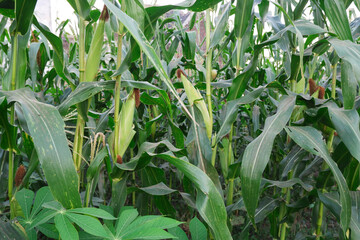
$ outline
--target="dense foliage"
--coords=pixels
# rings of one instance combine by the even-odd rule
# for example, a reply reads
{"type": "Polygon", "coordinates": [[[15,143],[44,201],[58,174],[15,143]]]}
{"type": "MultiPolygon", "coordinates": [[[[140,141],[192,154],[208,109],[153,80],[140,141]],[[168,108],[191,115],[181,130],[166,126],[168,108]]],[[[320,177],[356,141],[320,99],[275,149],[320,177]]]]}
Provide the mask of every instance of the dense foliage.
{"type": "Polygon", "coordinates": [[[95,0],[67,0],[78,19],[75,27],[69,20],[61,23],[54,32],[37,20],[34,10],[37,0],[0,0],[0,134],[0,235],[5,239],[193,239],[360,239],[360,173],[360,128],[358,86],[360,75],[359,19],[353,19],[354,7],[360,8],[359,0],[223,0],[193,0],[171,5],[145,7],[141,0],[104,0],[103,10],[94,8],[95,0]]]}

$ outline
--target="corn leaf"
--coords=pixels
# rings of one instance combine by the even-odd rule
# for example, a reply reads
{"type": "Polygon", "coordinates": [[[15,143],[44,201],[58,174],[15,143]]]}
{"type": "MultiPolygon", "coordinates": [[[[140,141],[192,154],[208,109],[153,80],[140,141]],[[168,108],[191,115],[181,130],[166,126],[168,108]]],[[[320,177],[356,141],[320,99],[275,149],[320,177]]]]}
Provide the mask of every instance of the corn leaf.
{"type": "Polygon", "coordinates": [[[136,21],[127,15],[113,4],[107,0],[103,0],[105,4],[112,13],[123,23],[125,27],[136,41],[147,56],[150,61],[154,66],[160,76],[161,79],[181,104],[188,116],[192,116],[188,110],[183,102],[178,95],[175,88],[172,83],[155,51],[144,35],[141,31],[136,21]]]}
{"type": "Polygon", "coordinates": [[[311,127],[305,126],[307,127],[291,127],[285,128],[290,137],[301,147],[313,154],[322,157],[328,165],[333,174],[338,185],[340,196],[341,207],[340,220],[340,224],[343,231],[346,232],[349,226],[351,215],[351,203],[349,190],[344,177],[336,164],[331,157],[329,152],[326,147],[325,143],[323,142],[321,133],[315,129],[311,127]]]}
{"type": "Polygon", "coordinates": [[[15,11],[16,27],[16,31],[20,33],[22,34],[20,35],[25,35],[28,31],[31,24],[34,11],[37,1],[38,0],[16,0],[15,3],[15,11]]]}
{"type": "Polygon", "coordinates": [[[254,0],[237,0],[237,2],[235,14],[235,22],[234,26],[235,34],[236,37],[241,39],[244,35],[248,25],[251,17],[254,0]]]}
{"type": "Polygon", "coordinates": [[[348,40],[353,41],[353,40],[348,19],[346,12],[345,6],[342,0],[327,0],[325,1],[324,2],[324,8],[326,15],[328,18],[330,22],[332,27],[341,40],[348,40]]]}
{"type": "Polygon", "coordinates": [[[68,145],[66,136],[64,130],[65,125],[60,115],[55,107],[40,102],[36,100],[32,92],[26,88],[8,92],[4,91],[0,91],[0,95],[6,96],[9,103],[16,102],[21,106],[28,128],[33,139],[35,148],[40,162],[49,186],[54,197],[57,200],[66,208],[73,208],[81,206],[80,196],[78,192],[78,187],[79,181],[68,145]]]}
{"type": "Polygon", "coordinates": [[[295,105],[295,96],[285,96],[280,103],[276,114],[266,119],[264,129],[262,133],[246,147],[243,157],[241,170],[242,190],[242,194],[246,208],[252,222],[255,226],[255,212],[260,193],[260,184],[263,171],[264,171],[269,160],[274,140],[276,136],[285,126],[289,120],[295,105]]]}
{"type": "Polygon", "coordinates": [[[351,110],[340,109],[336,107],[328,107],[329,114],[333,124],[334,124],[336,130],[341,139],[344,143],[353,157],[357,159],[360,163],[360,132],[359,127],[360,121],[358,112],[355,109],[351,110]]]}

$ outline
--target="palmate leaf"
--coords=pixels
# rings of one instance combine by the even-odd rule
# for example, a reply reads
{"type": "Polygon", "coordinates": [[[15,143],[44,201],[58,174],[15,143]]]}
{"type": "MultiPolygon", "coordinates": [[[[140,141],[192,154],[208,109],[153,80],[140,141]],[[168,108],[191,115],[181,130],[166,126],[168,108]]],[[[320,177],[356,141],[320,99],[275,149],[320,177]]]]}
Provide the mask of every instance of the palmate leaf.
{"type": "Polygon", "coordinates": [[[198,240],[207,239],[207,232],[206,228],[202,223],[197,217],[195,217],[190,221],[189,226],[189,227],[191,234],[192,240],[198,240]]]}
{"type": "Polygon", "coordinates": [[[36,100],[32,92],[26,88],[8,92],[4,91],[0,91],[0,96],[6,96],[9,103],[15,102],[19,103],[29,130],[34,142],[35,148],[44,173],[49,186],[54,197],[66,208],[72,208],[81,207],[81,202],[78,187],[79,181],[68,145],[66,136],[64,130],[65,125],[60,115],[55,107],[40,102],[36,100]]]}
{"type": "Polygon", "coordinates": [[[340,222],[341,227],[345,233],[348,228],[351,216],[351,203],[349,190],[346,181],[338,167],[331,157],[329,152],[326,147],[325,143],[323,142],[321,133],[315,129],[311,127],[291,127],[285,128],[290,137],[301,147],[313,154],[322,157],[328,165],[333,174],[336,181],[338,185],[340,196],[341,207],[340,222]]]}
{"type": "Polygon", "coordinates": [[[61,214],[57,214],[54,219],[56,228],[59,232],[62,239],[67,239],[78,240],[79,238],[78,232],[77,232],[76,228],[72,225],[70,221],[65,215],[61,214]]]}
{"type": "Polygon", "coordinates": [[[269,160],[274,140],[276,136],[285,126],[289,120],[295,105],[295,96],[285,96],[280,103],[276,114],[266,119],[265,126],[263,132],[246,147],[243,157],[241,170],[242,190],[242,194],[246,208],[252,222],[255,226],[255,212],[260,192],[260,184],[263,171],[264,171],[269,160]]]}
{"type": "Polygon", "coordinates": [[[173,219],[161,216],[151,215],[144,216],[140,216],[137,210],[132,207],[121,207],[120,214],[118,220],[116,221],[114,239],[169,239],[175,237],[163,229],[173,228],[182,223],[173,219]]]}

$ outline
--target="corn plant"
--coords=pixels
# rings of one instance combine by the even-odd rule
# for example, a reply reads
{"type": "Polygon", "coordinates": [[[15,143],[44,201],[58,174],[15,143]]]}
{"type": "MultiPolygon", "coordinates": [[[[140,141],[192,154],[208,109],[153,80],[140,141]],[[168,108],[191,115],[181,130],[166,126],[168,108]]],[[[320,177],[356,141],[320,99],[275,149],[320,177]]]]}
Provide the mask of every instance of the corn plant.
{"type": "Polygon", "coordinates": [[[0,235],[7,239],[232,239],[359,239],[360,129],[358,86],[360,74],[359,21],[356,17],[360,4],[358,0],[297,0],[293,1],[243,0],[196,0],[149,7],[141,0],[103,0],[104,8],[98,9],[93,5],[101,0],[60,0],[72,7],[78,22],[63,21],[52,31],[34,15],[37,0],[2,0],[0,4],[0,162],[1,214],[0,235]]]}

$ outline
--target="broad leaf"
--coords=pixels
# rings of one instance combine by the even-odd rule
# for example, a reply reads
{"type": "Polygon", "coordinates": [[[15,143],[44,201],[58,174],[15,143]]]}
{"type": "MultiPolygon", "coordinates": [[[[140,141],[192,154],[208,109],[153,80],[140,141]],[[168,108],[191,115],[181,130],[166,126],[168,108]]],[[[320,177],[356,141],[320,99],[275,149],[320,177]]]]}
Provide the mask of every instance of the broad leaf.
{"type": "Polygon", "coordinates": [[[121,21],[132,36],[134,38],[155,68],[160,76],[161,79],[181,104],[188,116],[192,116],[179,96],[169,77],[162,64],[154,49],[141,31],[136,21],[127,15],[113,4],[107,0],[103,0],[105,4],[112,13],[117,17],[119,21],[121,21]]]}
{"type": "MultiPolygon", "coordinates": [[[[100,92],[105,91],[110,91],[114,90],[115,86],[115,81],[104,81],[102,82],[83,82],[79,84],[76,88],[61,104],[58,108],[61,115],[65,115],[69,107],[86,100],[100,92]]],[[[126,80],[121,80],[121,87],[129,87],[150,90],[159,90],[159,88],[147,82],[140,81],[126,80]]]]}
{"type": "Polygon", "coordinates": [[[352,156],[356,158],[360,163],[360,132],[359,127],[360,121],[358,112],[355,110],[346,110],[333,107],[328,107],[329,114],[332,121],[338,134],[348,149],[352,156]]]}
{"type": "Polygon", "coordinates": [[[75,228],[67,218],[66,216],[62,214],[57,214],[54,219],[55,221],[55,225],[60,234],[60,235],[62,239],[67,239],[78,240],[79,238],[79,236],[77,231],[75,228]]]}
{"type": "Polygon", "coordinates": [[[341,214],[340,225],[345,233],[348,228],[351,216],[351,203],[349,190],[345,180],[343,176],[336,163],[332,159],[329,152],[326,147],[325,143],[323,142],[321,133],[315,129],[311,127],[288,127],[286,130],[289,135],[298,145],[311,153],[319,156],[323,158],[328,165],[333,174],[338,185],[340,195],[341,209],[341,214]]]}
{"type": "Polygon", "coordinates": [[[237,2],[235,14],[235,25],[234,23],[235,36],[240,39],[243,38],[251,17],[254,0],[237,0],[237,2]]]}
{"type": "Polygon", "coordinates": [[[37,0],[16,0],[15,3],[15,11],[16,27],[16,31],[17,31],[23,35],[27,33],[31,24],[32,19],[37,0]]]}
{"type": "Polygon", "coordinates": [[[92,216],[98,218],[100,218],[110,220],[115,220],[116,218],[104,210],[97,208],[88,207],[86,208],[79,208],[68,210],[67,209],[67,213],[74,213],[87,215],[92,216]]]}
{"type": "Polygon", "coordinates": [[[177,191],[168,187],[162,182],[158,183],[158,184],[146,187],[140,188],[139,189],[151,195],[160,196],[171,194],[172,193],[177,191]]]}
{"type": "Polygon", "coordinates": [[[29,89],[26,88],[9,92],[4,91],[0,91],[0,95],[6,96],[9,102],[17,102],[21,107],[29,130],[34,142],[38,157],[49,186],[54,197],[66,208],[70,208],[81,207],[81,202],[78,187],[79,181],[68,145],[66,136],[64,130],[65,125],[59,113],[53,106],[37,101],[29,89]]]}
{"type": "Polygon", "coordinates": [[[193,240],[198,240],[207,239],[207,230],[206,228],[200,220],[196,217],[195,217],[190,221],[189,226],[190,231],[192,239],[193,240]]]}
{"type": "Polygon", "coordinates": [[[255,212],[260,192],[260,184],[263,171],[264,171],[269,160],[274,140],[277,134],[279,134],[283,129],[289,120],[295,105],[295,96],[285,96],[280,103],[276,114],[266,119],[264,129],[262,133],[246,147],[243,157],[241,170],[242,190],[242,194],[246,208],[251,220],[255,225],[255,212]]]}
{"type": "Polygon", "coordinates": [[[99,220],[93,217],[77,214],[69,212],[66,212],[65,215],[67,217],[72,221],[76,223],[79,226],[85,231],[93,235],[101,237],[108,238],[109,236],[102,225],[101,224],[99,220]]]}
{"type": "Polygon", "coordinates": [[[349,23],[344,4],[342,0],[328,0],[324,1],[324,8],[326,15],[330,22],[332,27],[341,40],[348,40],[353,41],[349,23]]]}

